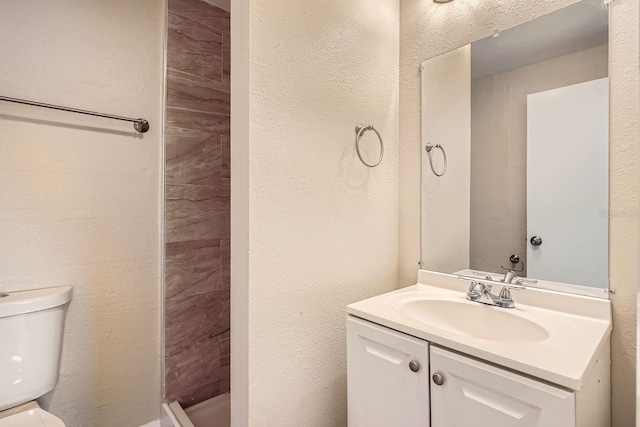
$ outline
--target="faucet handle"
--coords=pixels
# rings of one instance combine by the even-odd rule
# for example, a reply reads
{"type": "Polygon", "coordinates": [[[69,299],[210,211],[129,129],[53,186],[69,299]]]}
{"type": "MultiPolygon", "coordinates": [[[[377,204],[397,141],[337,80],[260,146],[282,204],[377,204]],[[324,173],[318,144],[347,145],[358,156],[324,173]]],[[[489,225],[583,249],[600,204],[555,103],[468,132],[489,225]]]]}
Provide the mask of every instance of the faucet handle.
{"type": "Polygon", "coordinates": [[[501,290],[498,297],[498,301],[501,306],[507,308],[511,308],[515,307],[515,305],[511,295],[511,290],[520,291],[526,289],[522,286],[518,285],[512,286],[514,285],[505,285],[501,290]]]}
{"type": "Polygon", "coordinates": [[[521,278],[519,278],[515,280],[514,284],[518,285],[523,286],[523,284],[534,284],[538,283],[538,280],[527,279],[521,278]]]}
{"type": "Polygon", "coordinates": [[[504,293],[502,292],[509,294],[511,290],[520,291],[527,289],[525,287],[519,284],[507,284],[501,289],[500,296],[504,293]]]}
{"type": "Polygon", "coordinates": [[[501,290],[499,294],[499,299],[505,301],[512,301],[512,299],[509,287],[508,286],[504,286],[501,290]]]}
{"type": "Polygon", "coordinates": [[[484,293],[489,291],[488,290],[492,287],[490,285],[486,285],[482,283],[474,281],[471,281],[471,282],[467,296],[468,300],[470,298],[474,300],[481,297],[484,293]]]}
{"type": "Polygon", "coordinates": [[[471,282],[470,283],[469,288],[469,293],[478,291],[481,295],[485,290],[488,291],[491,289],[492,285],[485,284],[479,281],[483,279],[476,279],[472,277],[460,275],[457,279],[471,282]]]}
{"type": "Polygon", "coordinates": [[[486,280],[493,281],[493,278],[488,274],[483,273],[475,271],[472,271],[473,275],[481,277],[485,278],[483,279],[486,280]]]}
{"type": "Polygon", "coordinates": [[[492,286],[492,285],[485,284],[480,282],[473,282],[471,283],[475,283],[474,288],[474,292],[479,293],[477,294],[482,294],[491,290],[492,286]]]}

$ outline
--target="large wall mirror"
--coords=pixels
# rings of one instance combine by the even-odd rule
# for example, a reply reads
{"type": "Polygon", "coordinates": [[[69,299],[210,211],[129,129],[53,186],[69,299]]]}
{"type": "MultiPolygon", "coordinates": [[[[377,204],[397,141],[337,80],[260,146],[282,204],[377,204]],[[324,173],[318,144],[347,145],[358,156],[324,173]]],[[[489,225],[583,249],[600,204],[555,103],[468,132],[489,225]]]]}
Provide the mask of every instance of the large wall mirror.
{"type": "Polygon", "coordinates": [[[609,156],[608,10],[604,0],[585,0],[509,29],[498,29],[492,36],[424,61],[421,66],[422,80],[422,141],[421,264],[424,269],[448,273],[490,276],[499,281],[509,270],[529,280],[532,285],[608,298],[609,156]]]}

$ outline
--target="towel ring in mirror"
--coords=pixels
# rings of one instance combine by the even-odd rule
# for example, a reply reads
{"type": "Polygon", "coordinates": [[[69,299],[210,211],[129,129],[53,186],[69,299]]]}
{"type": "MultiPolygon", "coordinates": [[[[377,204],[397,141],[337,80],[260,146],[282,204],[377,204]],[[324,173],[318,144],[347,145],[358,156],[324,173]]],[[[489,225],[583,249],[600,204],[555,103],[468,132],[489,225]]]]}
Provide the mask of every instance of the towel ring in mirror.
{"type": "Polygon", "coordinates": [[[427,144],[425,148],[428,154],[430,166],[434,174],[438,177],[440,177],[444,175],[447,169],[447,156],[445,151],[441,144],[437,144],[435,145],[431,144],[427,144]],[[444,160],[444,165],[442,171],[440,173],[435,170],[433,163],[433,159],[432,157],[434,149],[440,149],[442,152],[444,160]]]}

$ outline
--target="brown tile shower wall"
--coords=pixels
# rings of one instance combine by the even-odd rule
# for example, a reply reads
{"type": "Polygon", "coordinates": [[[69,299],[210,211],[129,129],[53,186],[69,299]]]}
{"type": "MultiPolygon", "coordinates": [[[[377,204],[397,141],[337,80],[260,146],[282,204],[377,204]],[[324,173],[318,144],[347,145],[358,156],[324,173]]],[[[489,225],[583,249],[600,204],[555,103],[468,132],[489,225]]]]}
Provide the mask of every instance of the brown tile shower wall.
{"type": "Polygon", "coordinates": [[[167,63],[166,158],[165,170],[166,190],[165,333],[165,400],[176,401],[187,407],[230,390],[230,280],[229,276],[230,226],[230,169],[229,165],[230,121],[230,18],[228,12],[200,0],[169,0],[167,63]]]}

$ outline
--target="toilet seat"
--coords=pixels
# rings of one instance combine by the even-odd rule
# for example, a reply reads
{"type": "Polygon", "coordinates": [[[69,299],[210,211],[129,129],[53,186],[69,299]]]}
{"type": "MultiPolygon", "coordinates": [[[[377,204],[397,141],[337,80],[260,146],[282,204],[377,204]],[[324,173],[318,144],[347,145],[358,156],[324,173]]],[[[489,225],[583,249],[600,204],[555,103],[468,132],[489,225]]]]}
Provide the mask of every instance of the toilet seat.
{"type": "Polygon", "coordinates": [[[40,408],[36,402],[31,402],[19,407],[0,412],[0,427],[65,427],[64,423],[58,418],[40,408]]]}

